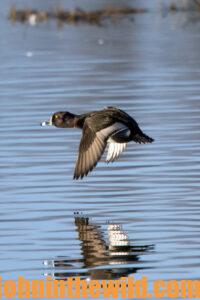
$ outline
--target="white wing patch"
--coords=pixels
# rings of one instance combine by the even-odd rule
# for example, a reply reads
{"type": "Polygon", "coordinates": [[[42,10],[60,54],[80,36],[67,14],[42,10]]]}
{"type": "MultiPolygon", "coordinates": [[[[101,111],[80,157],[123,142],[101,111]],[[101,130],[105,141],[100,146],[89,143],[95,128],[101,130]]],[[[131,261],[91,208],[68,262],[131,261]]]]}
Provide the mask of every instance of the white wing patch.
{"type": "Polygon", "coordinates": [[[111,139],[109,139],[108,142],[108,150],[106,160],[106,162],[114,162],[112,161],[116,160],[126,147],[127,143],[117,143],[115,142],[111,139]]]}
{"type": "Polygon", "coordinates": [[[127,144],[128,143],[117,143],[111,138],[120,133],[125,134],[125,136],[130,134],[130,131],[127,126],[119,122],[117,122],[112,125],[103,129],[96,133],[97,137],[103,140],[108,138],[107,142],[108,144],[108,151],[107,155],[106,162],[110,162],[116,160],[125,148],[127,144]]]}

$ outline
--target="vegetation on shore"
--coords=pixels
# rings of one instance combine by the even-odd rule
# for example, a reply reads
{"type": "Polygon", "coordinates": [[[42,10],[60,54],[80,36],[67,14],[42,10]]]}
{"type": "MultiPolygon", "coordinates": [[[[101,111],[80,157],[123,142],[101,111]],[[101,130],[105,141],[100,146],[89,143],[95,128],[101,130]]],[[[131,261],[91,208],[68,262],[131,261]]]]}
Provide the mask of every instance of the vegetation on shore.
{"type": "Polygon", "coordinates": [[[83,23],[95,24],[100,25],[104,19],[108,19],[115,20],[120,17],[127,15],[142,13],[146,12],[146,10],[142,8],[122,7],[107,7],[103,9],[92,11],[85,11],[78,8],[74,10],[68,11],[70,10],[65,10],[60,8],[50,12],[46,11],[41,11],[33,9],[29,9],[19,10],[14,6],[10,9],[9,18],[12,22],[20,22],[24,23],[26,22],[32,25],[36,24],[37,22],[41,22],[46,21],[50,19],[53,19],[63,23],[75,24],[85,22],[83,23]]]}

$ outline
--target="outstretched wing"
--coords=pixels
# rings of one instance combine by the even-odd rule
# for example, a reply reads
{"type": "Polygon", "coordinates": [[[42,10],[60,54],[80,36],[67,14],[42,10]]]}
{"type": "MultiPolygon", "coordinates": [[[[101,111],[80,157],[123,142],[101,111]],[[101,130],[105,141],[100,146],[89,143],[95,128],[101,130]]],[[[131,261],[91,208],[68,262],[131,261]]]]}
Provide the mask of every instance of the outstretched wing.
{"type": "Polygon", "coordinates": [[[83,128],[83,132],[79,148],[79,152],[75,168],[74,175],[74,179],[82,178],[88,174],[97,164],[101,157],[105,149],[108,139],[112,134],[117,132],[121,130],[124,126],[122,123],[116,122],[96,132],[92,128],[91,124],[96,121],[94,117],[89,117],[85,122],[83,128]]]}
{"type": "Polygon", "coordinates": [[[79,152],[74,173],[74,179],[78,179],[79,177],[83,178],[85,176],[95,167],[97,163],[100,159],[105,149],[106,145],[106,141],[104,137],[99,134],[95,134],[87,125],[84,125],[83,130],[83,132],[79,148],[79,152]]]}

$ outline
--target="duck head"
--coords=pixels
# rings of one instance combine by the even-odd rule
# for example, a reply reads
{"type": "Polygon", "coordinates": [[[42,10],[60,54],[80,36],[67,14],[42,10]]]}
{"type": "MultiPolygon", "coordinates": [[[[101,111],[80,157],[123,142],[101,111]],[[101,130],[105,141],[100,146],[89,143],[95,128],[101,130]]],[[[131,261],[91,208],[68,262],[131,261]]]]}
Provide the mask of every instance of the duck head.
{"type": "Polygon", "coordinates": [[[53,126],[61,128],[70,128],[75,127],[75,115],[69,112],[57,112],[53,114],[48,121],[45,121],[41,123],[41,126],[53,126]]]}

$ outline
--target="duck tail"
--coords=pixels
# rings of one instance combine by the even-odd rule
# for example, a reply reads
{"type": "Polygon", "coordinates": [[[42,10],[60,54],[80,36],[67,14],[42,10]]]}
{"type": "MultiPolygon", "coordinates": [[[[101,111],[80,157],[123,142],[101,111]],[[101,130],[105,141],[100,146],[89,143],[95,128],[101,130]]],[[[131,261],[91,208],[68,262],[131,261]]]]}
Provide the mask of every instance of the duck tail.
{"type": "Polygon", "coordinates": [[[134,135],[133,140],[134,141],[137,143],[144,144],[148,143],[152,143],[154,140],[154,139],[145,134],[141,131],[140,132],[134,135]]]}

